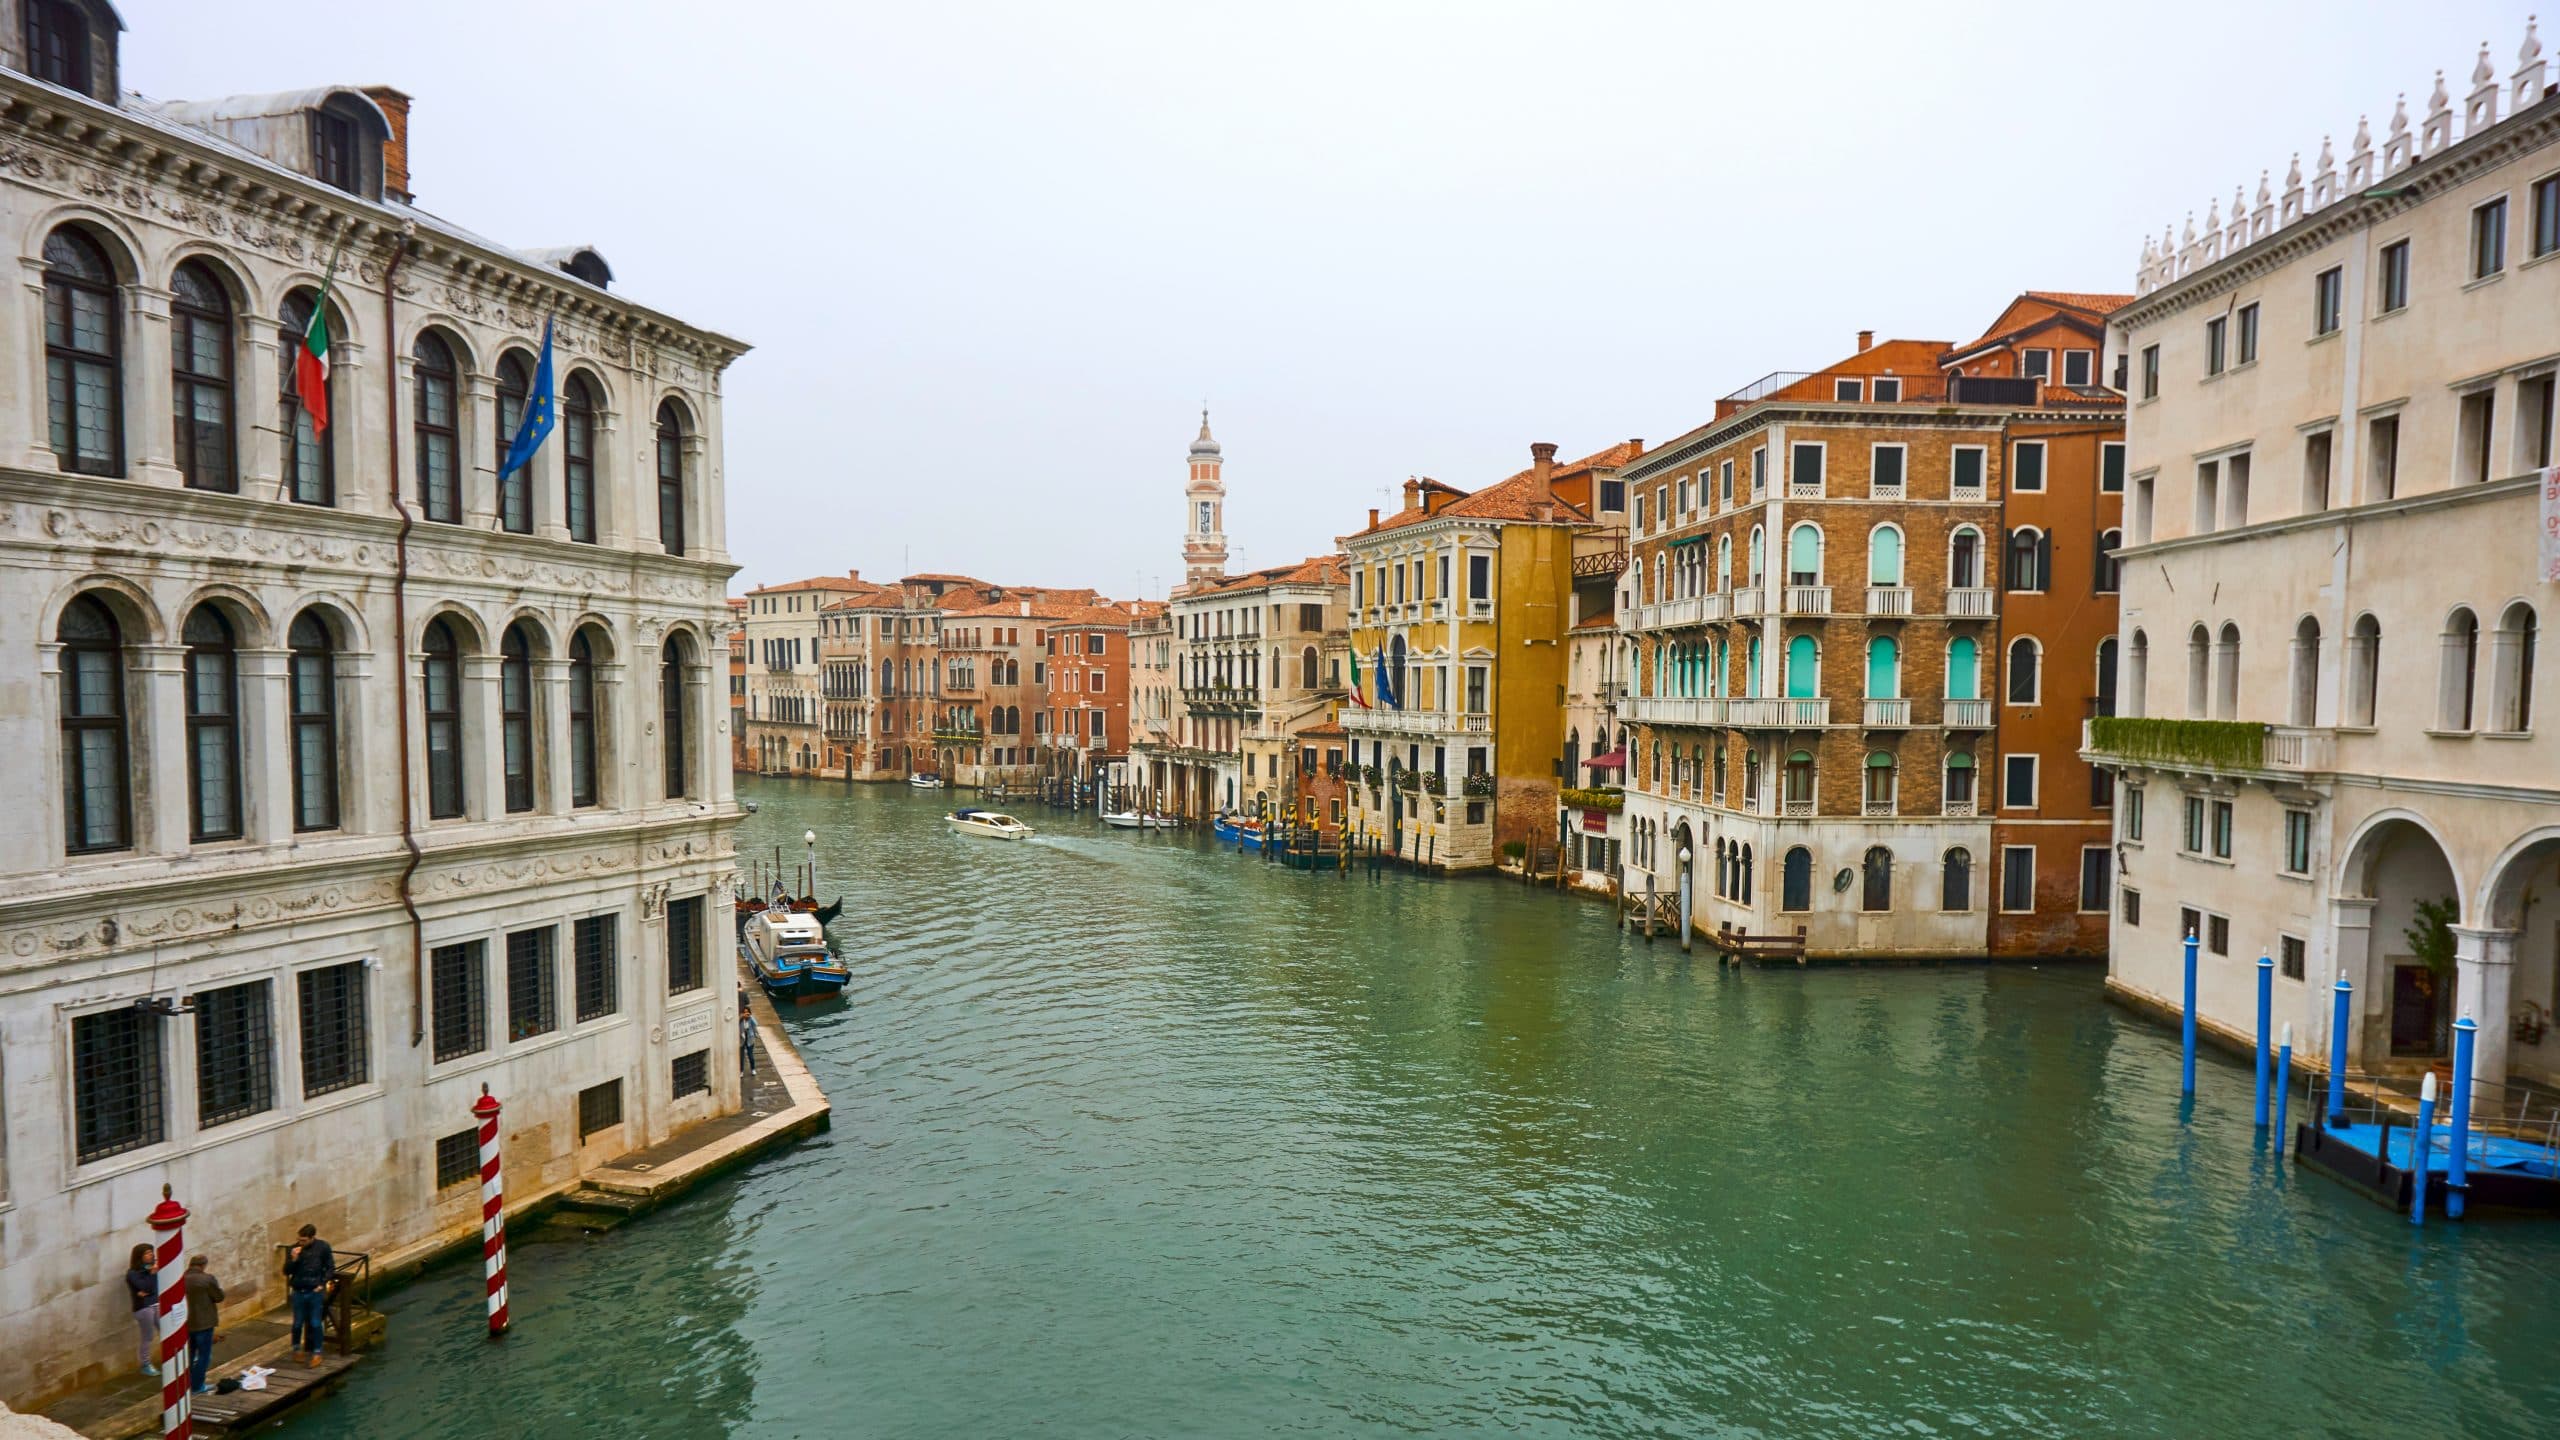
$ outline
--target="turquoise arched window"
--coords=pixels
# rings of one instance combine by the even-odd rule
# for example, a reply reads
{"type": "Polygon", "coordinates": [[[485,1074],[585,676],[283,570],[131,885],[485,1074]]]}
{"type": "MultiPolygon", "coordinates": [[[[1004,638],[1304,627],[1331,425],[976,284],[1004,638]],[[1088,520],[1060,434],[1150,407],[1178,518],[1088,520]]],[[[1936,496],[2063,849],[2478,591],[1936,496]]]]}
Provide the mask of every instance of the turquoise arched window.
{"type": "Polygon", "coordinates": [[[1818,660],[1816,643],[1810,635],[1798,635],[1789,640],[1786,659],[1786,695],[1790,698],[1811,698],[1818,693],[1818,660]]]}
{"type": "Polygon", "coordinates": [[[1755,634],[1749,641],[1746,656],[1746,694],[1756,696],[1762,692],[1761,679],[1761,641],[1755,634]]]}
{"type": "Polygon", "coordinates": [[[1872,698],[1894,698],[1898,696],[1899,660],[1897,643],[1891,636],[1876,636],[1870,642],[1868,652],[1867,695],[1872,698]]]}
{"type": "Polygon", "coordinates": [[[1878,587],[1895,587],[1901,585],[1903,573],[1902,534],[1896,527],[1887,525],[1878,527],[1871,535],[1870,548],[1869,584],[1878,587]]]}
{"type": "Polygon", "coordinates": [[[1789,584],[1794,585],[1815,585],[1820,583],[1820,533],[1816,527],[1808,523],[1795,526],[1789,535],[1788,554],[1789,584]]]}
{"type": "Polygon", "coordinates": [[[1950,643],[1946,668],[1947,698],[1965,700],[1980,699],[1978,652],[1976,643],[1971,637],[1959,636],[1950,643]]]}

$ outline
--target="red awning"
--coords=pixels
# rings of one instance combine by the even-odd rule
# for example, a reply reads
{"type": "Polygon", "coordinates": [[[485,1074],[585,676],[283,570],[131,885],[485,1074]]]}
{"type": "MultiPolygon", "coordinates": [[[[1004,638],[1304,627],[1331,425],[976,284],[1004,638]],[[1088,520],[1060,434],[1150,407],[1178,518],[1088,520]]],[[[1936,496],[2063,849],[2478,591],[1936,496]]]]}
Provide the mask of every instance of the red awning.
{"type": "Polygon", "coordinates": [[[1584,763],[1590,768],[1606,770],[1623,770],[1628,766],[1625,749],[1619,749],[1592,758],[1584,763]]]}

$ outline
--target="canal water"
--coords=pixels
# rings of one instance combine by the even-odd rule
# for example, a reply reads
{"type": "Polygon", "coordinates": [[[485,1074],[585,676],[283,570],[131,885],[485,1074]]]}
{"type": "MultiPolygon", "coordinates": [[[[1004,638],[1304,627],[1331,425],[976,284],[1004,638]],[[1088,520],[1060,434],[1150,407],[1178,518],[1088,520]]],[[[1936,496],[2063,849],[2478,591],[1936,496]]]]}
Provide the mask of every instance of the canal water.
{"type": "Polygon", "coordinates": [[[2272,1162],[2251,1135],[2249,1073],[2209,1059],[2191,1122],[2180,1123],[2175,1038],[2103,1005],[2093,968],[2042,966],[1721,971],[1710,959],[1616,934],[1606,907],[1485,879],[1294,875],[1180,836],[1133,836],[1050,814],[1022,845],[949,836],[936,795],[766,781],[740,848],[793,860],[809,827],[858,972],[847,1002],[788,1022],[835,1107],[833,1131],[609,1236],[532,1233],[513,1246],[514,1337],[482,1339],[477,1266],[444,1268],[389,1299],[390,1347],[295,1429],[299,1437],[1120,1436],[1505,1434],[1623,1436],[2551,1435],[2560,1432],[2560,1225],[2407,1223],[2315,1177],[2272,1162]]]}

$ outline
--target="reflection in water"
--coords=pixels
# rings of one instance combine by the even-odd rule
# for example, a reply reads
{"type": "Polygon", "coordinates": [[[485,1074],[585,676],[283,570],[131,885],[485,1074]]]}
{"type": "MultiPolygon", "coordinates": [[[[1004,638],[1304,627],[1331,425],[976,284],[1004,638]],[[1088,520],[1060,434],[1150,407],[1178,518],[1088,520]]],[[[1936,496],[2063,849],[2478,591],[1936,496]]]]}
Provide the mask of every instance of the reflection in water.
{"type": "Polygon", "coordinates": [[[852,897],[835,933],[858,964],[848,1004],[789,1022],[836,1107],[834,1131],[615,1234],[523,1244],[513,1257],[517,1333],[501,1346],[480,1339],[476,1269],[446,1269],[393,1300],[393,1346],[303,1431],[344,1436],[1093,1435],[1514,1431],[1585,1434],[2535,1433],[2560,1401],[2548,1354],[2560,1320],[2560,1240],[2547,1225],[2410,1226],[2267,1157],[2251,1132],[2248,1072],[2208,1064],[2192,1125],[2178,1125],[2175,1041],[2104,1007],[2088,969],[1722,970],[1617,936],[1603,908],[1494,882],[1294,875],[1175,836],[1119,834],[1053,815],[1028,845],[948,836],[936,796],[767,782],[742,851],[819,830],[826,891],[852,897]]]}

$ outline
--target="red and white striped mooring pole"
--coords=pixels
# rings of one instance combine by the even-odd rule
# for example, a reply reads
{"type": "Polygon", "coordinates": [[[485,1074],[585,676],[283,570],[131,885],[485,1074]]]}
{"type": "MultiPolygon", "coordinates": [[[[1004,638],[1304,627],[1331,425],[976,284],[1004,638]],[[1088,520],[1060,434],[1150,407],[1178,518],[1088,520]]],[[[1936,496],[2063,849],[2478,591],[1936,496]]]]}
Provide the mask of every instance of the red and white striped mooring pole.
{"type": "Polygon", "coordinates": [[[158,1350],[161,1378],[161,1436],[187,1440],[192,1438],[191,1389],[185,1290],[186,1258],[184,1227],[190,1213],[172,1198],[172,1188],[164,1183],[162,1201],[146,1219],[156,1235],[155,1260],[158,1288],[158,1350]]]}
{"type": "Polygon", "coordinates": [[[471,1107],[477,1123],[483,1221],[483,1240],[488,1326],[491,1339],[503,1337],[509,1325],[506,1254],[504,1234],[499,1115],[501,1108],[484,1083],[481,1095],[471,1107]]]}

